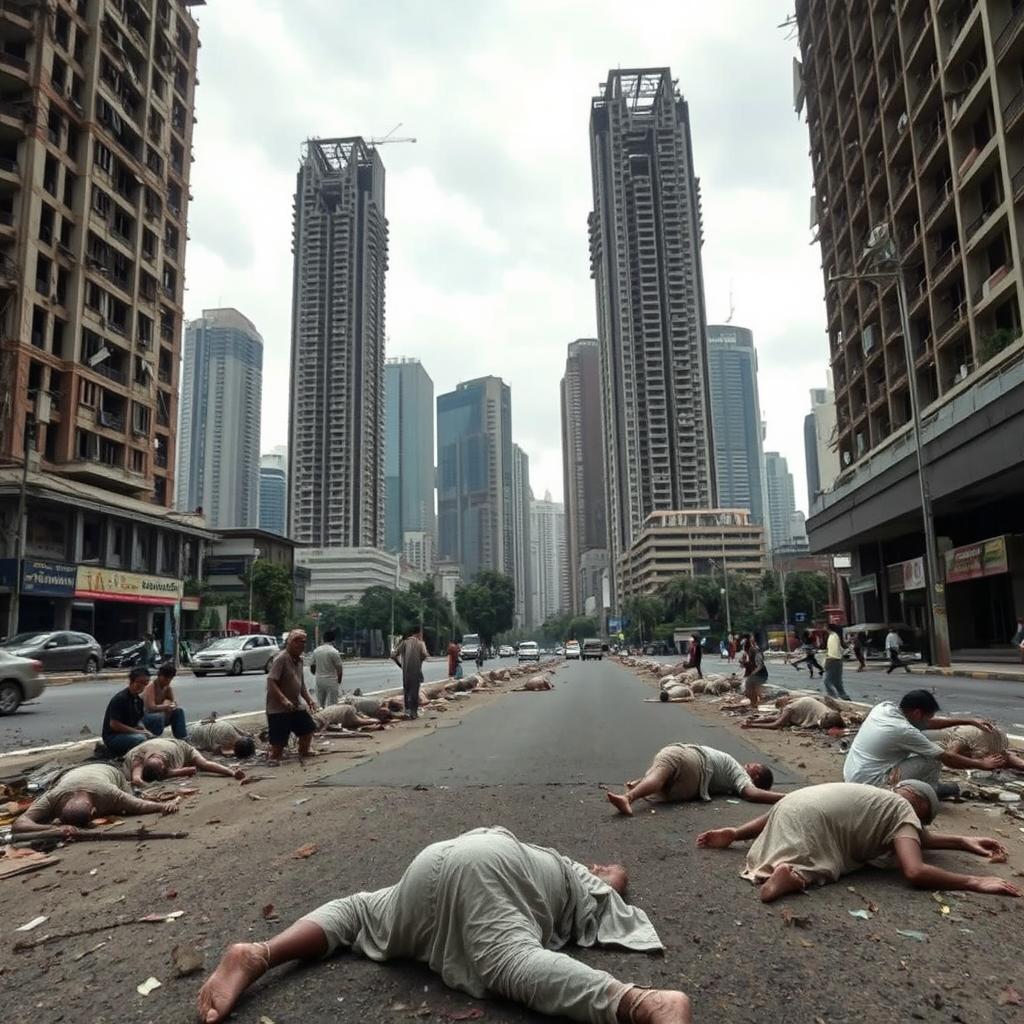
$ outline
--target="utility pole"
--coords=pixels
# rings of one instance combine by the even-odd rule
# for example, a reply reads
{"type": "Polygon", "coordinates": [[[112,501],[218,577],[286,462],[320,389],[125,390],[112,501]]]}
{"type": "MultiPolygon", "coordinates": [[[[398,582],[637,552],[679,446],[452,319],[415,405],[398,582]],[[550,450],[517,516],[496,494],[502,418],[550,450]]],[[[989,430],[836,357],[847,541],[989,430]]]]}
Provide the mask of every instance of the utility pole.
{"type": "Polygon", "coordinates": [[[248,620],[251,624],[253,620],[253,582],[255,565],[261,554],[260,548],[253,548],[252,557],[249,568],[249,589],[248,612],[248,620]]]}
{"type": "Polygon", "coordinates": [[[780,570],[781,587],[783,614],[784,649],[785,661],[789,663],[790,651],[788,641],[788,610],[786,590],[786,570],[780,570]]]}
{"type": "Polygon", "coordinates": [[[9,609],[7,634],[8,638],[15,636],[18,630],[20,603],[22,584],[22,565],[26,543],[27,511],[27,484],[31,451],[34,446],[36,431],[36,419],[31,413],[26,419],[23,448],[24,452],[16,525],[14,571],[13,583],[9,609]]]}

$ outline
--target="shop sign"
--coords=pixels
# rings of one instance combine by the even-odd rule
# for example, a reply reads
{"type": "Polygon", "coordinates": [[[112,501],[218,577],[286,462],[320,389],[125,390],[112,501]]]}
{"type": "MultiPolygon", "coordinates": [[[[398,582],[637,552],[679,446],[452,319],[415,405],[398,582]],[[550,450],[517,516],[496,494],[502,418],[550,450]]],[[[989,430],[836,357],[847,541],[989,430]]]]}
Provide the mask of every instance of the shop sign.
{"type": "Polygon", "coordinates": [[[198,596],[184,596],[181,600],[181,611],[199,611],[201,604],[201,598],[198,596]]]}
{"type": "Polygon", "coordinates": [[[0,559],[0,591],[7,592],[13,591],[15,578],[16,566],[16,560],[12,558],[0,559]]]}
{"type": "Polygon", "coordinates": [[[926,585],[924,556],[887,566],[888,590],[892,593],[898,593],[925,589],[926,585]]]}
{"type": "Polygon", "coordinates": [[[850,595],[869,593],[873,594],[877,593],[877,581],[875,573],[863,576],[851,576],[848,584],[850,595]]]}
{"type": "Polygon", "coordinates": [[[158,605],[176,604],[182,596],[182,582],[179,580],[87,566],[78,566],[75,597],[88,599],[127,602],[158,605]]]}
{"type": "Polygon", "coordinates": [[[22,567],[21,593],[25,595],[63,597],[72,597],[75,591],[76,579],[76,566],[72,564],[29,559],[23,559],[22,567]]]}
{"type": "Polygon", "coordinates": [[[948,583],[1001,574],[1008,572],[1008,563],[1006,537],[1002,536],[951,550],[945,553],[945,578],[948,583]]]}

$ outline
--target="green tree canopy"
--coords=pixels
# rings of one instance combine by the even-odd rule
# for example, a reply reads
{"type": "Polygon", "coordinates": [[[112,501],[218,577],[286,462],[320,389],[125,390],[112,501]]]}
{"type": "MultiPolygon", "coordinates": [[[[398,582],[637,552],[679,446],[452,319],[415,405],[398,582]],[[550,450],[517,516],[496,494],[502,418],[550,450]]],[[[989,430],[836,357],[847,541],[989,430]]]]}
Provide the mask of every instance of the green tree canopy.
{"type": "Polygon", "coordinates": [[[509,577],[492,570],[483,570],[470,584],[459,587],[456,592],[456,606],[459,615],[471,632],[479,633],[483,642],[489,645],[498,634],[511,628],[514,614],[514,584],[509,577]]]}

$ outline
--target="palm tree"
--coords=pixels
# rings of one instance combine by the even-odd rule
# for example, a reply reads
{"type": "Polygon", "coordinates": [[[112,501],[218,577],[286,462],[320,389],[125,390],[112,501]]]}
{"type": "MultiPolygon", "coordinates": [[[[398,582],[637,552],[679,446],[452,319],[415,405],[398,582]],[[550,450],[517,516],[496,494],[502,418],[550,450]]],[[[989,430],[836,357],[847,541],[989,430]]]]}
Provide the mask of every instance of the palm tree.
{"type": "Polygon", "coordinates": [[[689,610],[694,601],[694,582],[691,576],[679,574],[662,584],[659,590],[659,596],[663,604],[668,618],[674,621],[689,619],[689,610]]]}

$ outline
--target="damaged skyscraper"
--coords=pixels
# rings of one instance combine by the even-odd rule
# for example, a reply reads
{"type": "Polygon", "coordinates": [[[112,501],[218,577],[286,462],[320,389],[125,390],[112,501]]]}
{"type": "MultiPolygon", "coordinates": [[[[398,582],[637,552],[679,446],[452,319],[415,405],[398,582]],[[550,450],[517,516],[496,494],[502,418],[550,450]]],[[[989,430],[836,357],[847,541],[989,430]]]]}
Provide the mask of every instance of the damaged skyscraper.
{"type": "Polygon", "coordinates": [[[289,455],[289,535],[298,542],[320,548],[384,547],[384,458],[385,399],[384,376],[384,298],[388,235],[384,204],[384,168],[378,152],[358,137],[307,141],[298,173],[294,209],[294,255],[289,455]]]}

